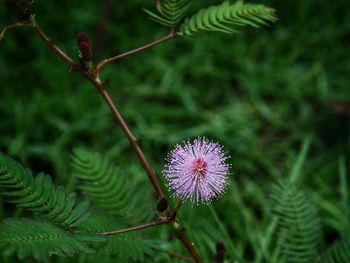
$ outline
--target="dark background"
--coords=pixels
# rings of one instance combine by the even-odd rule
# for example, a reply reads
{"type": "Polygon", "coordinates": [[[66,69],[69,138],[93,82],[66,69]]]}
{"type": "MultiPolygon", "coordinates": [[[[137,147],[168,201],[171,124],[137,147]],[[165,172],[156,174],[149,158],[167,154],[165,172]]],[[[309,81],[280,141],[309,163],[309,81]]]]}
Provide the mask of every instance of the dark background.
{"type": "MultiPolygon", "coordinates": [[[[137,55],[107,66],[102,77],[109,81],[112,95],[158,173],[162,170],[166,153],[176,144],[191,137],[204,136],[222,143],[231,156],[232,168],[232,182],[225,196],[212,206],[184,207],[183,220],[200,250],[208,259],[213,258],[216,241],[225,241],[231,257],[243,258],[250,262],[273,262],[274,248],[274,235],[267,232],[271,219],[268,197],[271,185],[276,179],[294,176],[299,185],[315,202],[323,219],[325,242],[320,245],[326,247],[339,236],[349,234],[349,214],[348,183],[340,178],[348,178],[350,99],[350,2],[346,0],[331,1],[301,0],[267,1],[262,0],[258,2],[276,8],[279,20],[276,24],[258,29],[247,28],[237,35],[205,34],[193,38],[180,37],[137,55]]],[[[22,28],[8,33],[0,46],[0,150],[23,163],[35,172],[44,171],[52,175],[58,183],[67,185],[69,191],[75,188],[76,181],[71,177],[70,156],[74,148],[83,146],[95,150],[109,157],[122,167],[133,169],[135,178],[149,185],[130,146],[97,92],[90,84],[73,71],[44,45],[36,34],[28,28],[22,28]]],[[[148,19],[141,7],[153,8],[151,0],[118,1],[38,1],[34,5],[38,23],[59,46],[74,58],[78,57],[75,41],[78,32],[87,32],[92,38],[97,61],[155,40],[167,34],[166,29],[148,19]]],[[[222,1],[193,1],[191,12],[222,1]]],[[[15,21],[1,6],[0,13],[2,27],[15,21]]],[[[13,216],[14,210],[2,204],[0,218],[13,216]]],[[[166,240],[166,233],[160,232],[166,240]]]]}

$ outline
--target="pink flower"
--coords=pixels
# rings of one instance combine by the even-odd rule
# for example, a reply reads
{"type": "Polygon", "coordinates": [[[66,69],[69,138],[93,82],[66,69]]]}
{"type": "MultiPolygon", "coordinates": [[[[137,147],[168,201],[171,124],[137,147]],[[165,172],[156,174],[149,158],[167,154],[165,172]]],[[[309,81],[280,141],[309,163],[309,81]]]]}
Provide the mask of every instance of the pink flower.
{"type": "Polygon", "coordinates": [[[228,183],[228,177],[230,165],[225,162],[229,158],[225,153],[222,146],[216,143],[212,142],[205,138],[197,138],[192,144],[188,141],[183,145],[185,146],[178,145],[168,155],[166,168],[163,172],[164,177],[167,179],[169,187],[174,190],[174,195],[184,201],[188,199],[193,204],[197,204],[200,202],[208,204],[209,202],[223,194],[228,183]]]}

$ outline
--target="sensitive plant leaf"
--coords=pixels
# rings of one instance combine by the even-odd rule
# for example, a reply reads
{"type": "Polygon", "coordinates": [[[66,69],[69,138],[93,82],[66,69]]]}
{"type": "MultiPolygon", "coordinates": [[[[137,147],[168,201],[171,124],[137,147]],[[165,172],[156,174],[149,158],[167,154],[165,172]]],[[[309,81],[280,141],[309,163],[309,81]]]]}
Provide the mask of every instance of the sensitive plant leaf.
{"type": "Polygon", "coordinates": [[[321,263],[341,263],[350,262],[350,237],[348,237],[337,241],[331,246],[330,246],[322,256],[321,261],[321,263]]]}
{"type": "Polygon", "coordinates": [[[76,223],[82,221],[81,219],[84,218],[83,222],[84,221],[88,218],[85,218],[90,216],[90,214],[85,212],[88,211],[88,210],[90,203],[87,199],[86,201],[81,202],[69,215],[67,219],[66,217],[65,224],[72,226],[71,227],[78,225],[80,225],[76,223]]]}
{"type": "MultiPolygon", "coordinates": [[[[139,235],[135,232],[126,233],[112,236],[105,237],[105,242],[95,242],[91,244],[96,250],[100,255],[100,253],[104,256],[113,256],[119,258],[121,262],[127,262],[134,261],[145,262],[146,257],[153,254],[152,245],[154,245],[154,242],[147,240],[145,240],[139,235]]],[[[108,232],[110,231],[119,230],[128,227],[126,224],[122,224],[112,217],[101,212],[97,212],[87,221],[81,225],[77,229],[77,233],[84,236],[89,235],[96,236],[96,233],[108,232]]]]}
{"type": "Polygon", "coordinates": [[[31,255],[38,261],[47,261],[48,257],[52,255],[67,256],[72,256],[77,253],[81,252],[88,253],[94,253],[94,250],[87,245],[84,241],[89,241],[96,240],[94,236],[87,235],[83,238],[80,234],[77,238],[69,232],[46,221],[29,219],[6,219],[0,226],[0,245],[6,254],[10,254],[17,253],[18,257],[21,259],[31,255]]]}
{"type": "Polygon", "coordinates": [[[50,176],[43,173],[40,173],[34,178],[30,170],[24,168],[17,162],[6,156],[0,152],[0,187],[6,190],[1,192],[0,194],[8,198],[8,202],[15,204],[19,207],[25,208],[33,212],[38,216],[49,221],[62,226],[66,228],[70,228],[83,222],[87,219],[89,215],[87,202],[83,202],[74,209],[76,205],[76,196],[74,192],[66,197],[63,186],[55,189],[50,176]]]}
{"type": "Polygon", "coordinates": [[[316,208],[310,200],[290,182],[281,181],[273,186],[273,191],[271,197],[273,207],[272,211],[277,218],[278,224],[280,227],[278,247],[279,246],[286,261],[292,263],[313,262],[316,258],[318,254],[318,248],[321,236],[321,227],[320,220],[318,216],[316,208]]]}
{"type": "Polygon", "coordinates": [[[156,22],[165,26],[173,28],[175,27],[183,20],[190,5],[188,1],[189,0],[164,0],[160,2],[160,3],[157,7],[158,14],[155,13],[146,9],[142,9],[149,15],[150,18],[156,22]]]}
{"type": "Polygon", "coordinates": [[[76,149],[72,157],[74,170],[74,175],[79,179],[79,187],[87,197],[91,199],[94,203],[112,215],[126,220],[143,218],[149,214],[147,213],[141,204],[145,203],[144,200],[143,190],[136,187],[129,187],[132,185],[125,175],[107,159],[103,158],[100,154],[83,149],[76,149]]]}
{"type": "Polygon", "coordinates": [[[206,9],[202,9],[196,14],[189,18],[185,19],[184,23],[181,26],[178,35],[187,35],[191,36],[197,33],[205,31],[213,31],[231,34],[239,32],[236,29],[237,27],[250,26],[258,28],[261,25],[265,25],[269,22],[274,22],[277,20],[274,9],[257,4],[246,4],[242,1],[238,1],[232,5],[229,1],[226,1],[219,6],[212,6],[206,9]]]}

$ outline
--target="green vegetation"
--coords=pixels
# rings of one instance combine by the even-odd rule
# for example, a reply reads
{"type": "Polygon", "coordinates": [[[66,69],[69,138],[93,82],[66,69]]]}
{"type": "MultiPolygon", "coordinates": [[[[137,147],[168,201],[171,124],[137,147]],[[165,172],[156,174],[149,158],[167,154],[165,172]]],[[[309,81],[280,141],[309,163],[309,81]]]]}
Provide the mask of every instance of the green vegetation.
{"type": "MultiPolygon", "coordinates": [[[[159,176],[163,168],[165,155],[174,145],[190,138],[205,136],[221,143],[231,156],[232,170],[231,183],[222,199],[208,206],[183,205],[178,215],[189,236],[207,262],[214,262],[216,242],[224,242],[227,252],[225,259],[256,263],[307,262],[315,255],[319,262],[349,262],[350,215],[349,194],[349,138],[350,62],[349,58],[350,6],[349,0],[327,1],[260,0],[255,2],[277,9],[278,22],[261,29],[236,27],[240,34],[230,35],[204,31],[191,37],[179,37],[140,54],[108,65],[102,77],[107,79],[113,97],[159,176]]],[[[177,262],[184,262],[163,251],[174,251],[187,255],[185,248],[174,238],[172,229],[166,225],[103,239],[95,233],[117,230],[135,222],[142,223],[154,217],[156,202],[148,180],[127,140],[93,87],[52,53],[29,28],[20,28],[7,33],[0,45],[0,149],[5,155],[0,156],[0,194],[17,191],[17,198],[9,197],[17,206],[7,203],[8,197],[0,198],[0,230],[1,262],[18,262],[16,252],[20,258],[27,256],[47,262],[117,262],[177,262]],[[120,187],[126,184],[122,194],[131,199],[125,210],[114,209],[125,204],[109,201],[110,196],[102,195],[104,187],[120,187]],[[95,169],[102,183],[99,188],[92,188],[84,176],[95,169]],[[60,197],[70,199],[65,215],[57,214],[60,197]],[[126,180],[111,182],[113,169],[126,180]],[[20,199],[29,191],[35,191],[28,199],[20,199]],[[22,239],[33,243],[30,247],[23,245],[22,239]],[[71,258],[53,256],[57,254],[75,256],[71,258]],[[16,184],[19,177],[28,184],[16,184]],[[52,253],[48,259],[43,246],[52,253]],[[91,199],[92,205],[88,208],[85,199],[91,199]],[[64,246],[55,248],[56,240],[64,246]],[[42,171],[49,175],[34,176],[42,171]],[[70,193],[77,191],[77,200],[70,193]],[[88,218],[89,213],[99,215],[88,218]],[[21,166],[31,168],[32,173],[21,166]],[[9,184],[17,186],[10,189],[9,184]]],[[[184,16],[163,7],[163,13],[156,12],[152,1],[36,1],[33,8],[37,14],[36,19],[60,47],[77,60],[76,35],[83,30],[92,37],[96,61],[123,52],[160,38],[168,33],[167,28],[154,23],[142,9],[152,10],[153,19],[172,28],[184,16]]],[[[186,1],[178,1],[186,14],[188,27],[180,29],[191,34],[197,30],[191,22],[194,13],[202,8],[221,5],[223,1],[201,0],[187,6],[186,1]]],[[[237,30],[233,19],[218,23],[216,30],[237,30]]],[[[16,21],[0,6],[0,14],[2,26],[16,21]]],[[[261,24],[262,17],[254,13],[248,22],[261,24]]]]}

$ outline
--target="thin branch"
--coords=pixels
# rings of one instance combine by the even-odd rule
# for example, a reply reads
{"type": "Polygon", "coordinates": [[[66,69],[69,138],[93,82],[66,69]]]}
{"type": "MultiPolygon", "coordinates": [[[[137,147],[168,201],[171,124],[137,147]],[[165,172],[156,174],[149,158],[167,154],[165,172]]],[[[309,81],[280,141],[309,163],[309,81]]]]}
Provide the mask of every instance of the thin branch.
{"type": "Polygon", "coordinates": [[[183,203],[182,200],[179,200],[179,201],[175,209],[174,213],[177,213],[181,207],[183,203]]]}
{"type": "Polygon", "coordinates": [[[103,67],[107,65],[107,64],[118,60],[135,54],[143,51],[147,49],[155,46],[176,37],[176,33],[175,31],[171,31],[168,35],[158,40],[141,47],[135,49],[118,55],[105,59],[98,64],[96,68],[97,68],[97,72],[100,73],[103,67]]]}
{"type": "Polygon", "coordinates": [[[178,212],[181,207],[183,203],[182,200],[180,200],[177,205],[171,216],[172,219],[175,220],[178,212]]]}
{"type": "Polygon", "coordinates": [[[98,85],[97,87],[100,93],[110,108],[116,120],[120,126],[123,130],[134,149],[138,158],[142,164],[150,180],[160,199],[165,197],[165,196],[158,180],[146,157],[145,157],[144,153],[138,143],[138,141],[132,133],[122,116],[118,110],[116,105],[113,101],[105,86],[106,85],[98,85]]]}
{"type": "Polygon", "coordinates": [[[172,221],[168,218],[161,218],[161,219],[148,223],[141,225],[128,228],[120,230],[106,232],[98,233],[96,234],[107,236],[118,235],[124,233],[135,231],[148,228],[157,226],[165,224],[167,224],[172,221]]]}
{"type": "Polygon", "coordinates": [[[204,263],[203,259],[200,256],[196,250],[195,246],[194,245],[186,236],[184,229],[180,229],[177,234],[178,234],[177,237],[184,245],[195,261],[197,263],[204,263]]]}
{"type": "Polygon", "coordinates": [[[38,25],[35,25],[34,28],[35,30],[43,40],[50,49],[52,50],[69,65],[74,69],[79,72],[79,73],[93,84],[96,86],[100,85],[100,82],[82,69],[80,65],[77,63],[69,56],[56,45],[45,33],[38,25]]]}
{"type": "Polygon", "coordinates": [[[27,23],[29,24],[25,23],[18,23],[20,22],[13,24],[5,26],[1,32],[0,35],[0,42],[1,42],[5,35],[7,31],[9,31],[19,27],[31,27],[34,25],[27,23]]]}

